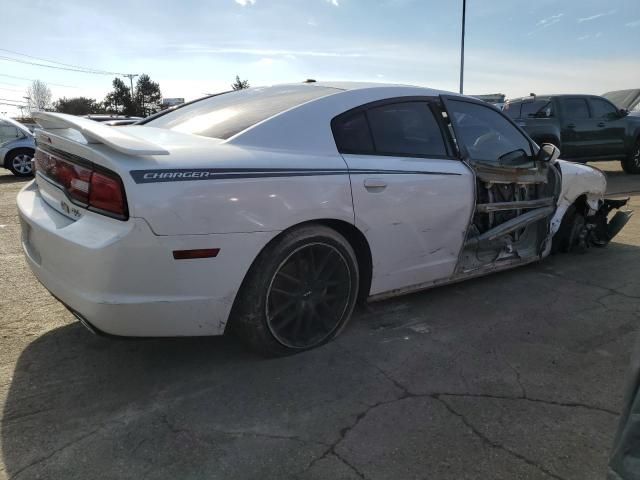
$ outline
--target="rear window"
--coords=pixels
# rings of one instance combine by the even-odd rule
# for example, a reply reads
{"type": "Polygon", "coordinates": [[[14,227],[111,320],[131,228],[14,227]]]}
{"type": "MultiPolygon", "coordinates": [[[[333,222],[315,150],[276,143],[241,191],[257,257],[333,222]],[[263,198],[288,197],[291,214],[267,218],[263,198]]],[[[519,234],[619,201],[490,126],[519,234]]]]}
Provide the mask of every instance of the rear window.
{"type": "Polygon", "coordinates": [[[290,85],[284,86],[253,88],[231,92],[208,98],[192,103],[149,121],[145,125],[160,128],[164,128],[180,132],[193,134],[222,139],[226,139],[264,120],[284,111],[309,101],[338,92],[338,90],[332,88],[309,85],[290,85]]]}
{"type": "Polygon", "coordinates": [[[336,143],[340,152],[345,153],[349,153],[370,154],[374,152],[373,143],[368,123],[364,112],[360,112],[350,116],[337,120],[333,130],[336,143]]]}
{"type": "Polygon", "coordinates": [[[523,102],[521,112],[521,118],[545,118],[553,116],[552,105],[549,100],[536,100],[531,102],[523,102]]]}

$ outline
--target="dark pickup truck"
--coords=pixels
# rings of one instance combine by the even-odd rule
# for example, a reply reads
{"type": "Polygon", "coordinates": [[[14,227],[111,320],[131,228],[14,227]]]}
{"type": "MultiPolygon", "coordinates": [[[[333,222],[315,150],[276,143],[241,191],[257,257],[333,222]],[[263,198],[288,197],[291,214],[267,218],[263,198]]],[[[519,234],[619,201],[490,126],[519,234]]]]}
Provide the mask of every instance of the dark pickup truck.
{"type": "Polygon", "coordinates": [[[535,95],[511,100],[505,104],[503,111],[528,133],[537,144],[551,143],[560,148],[563,159],[581,162],[600,160],[620,160],[624,171],[628,173],[640,174],[640,117],[628,114],[626,110],[619,109],[607,99],[593,95],[535,95]]]}

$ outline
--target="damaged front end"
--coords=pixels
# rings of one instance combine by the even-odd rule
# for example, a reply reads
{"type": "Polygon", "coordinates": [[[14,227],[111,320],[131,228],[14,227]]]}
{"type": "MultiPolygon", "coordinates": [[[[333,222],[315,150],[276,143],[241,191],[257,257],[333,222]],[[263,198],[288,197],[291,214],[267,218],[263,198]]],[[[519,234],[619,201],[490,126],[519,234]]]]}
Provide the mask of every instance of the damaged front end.
{"type": "Polygon", "coordinates": [[[622,229],[633,215],[632,211],[619,209],[627,205],[629,198],[624,199],[604,199],[600,201],[597,209],[591,209],[586,202],[578,202],[568,210],[559,230],[554,238],[554,244],[557,250],[565,252],[576,251],[582,252],[591,247],[605,247],[622,229]],[[609,218],[612,211],[618,210],[614,215],[609,218]]]}

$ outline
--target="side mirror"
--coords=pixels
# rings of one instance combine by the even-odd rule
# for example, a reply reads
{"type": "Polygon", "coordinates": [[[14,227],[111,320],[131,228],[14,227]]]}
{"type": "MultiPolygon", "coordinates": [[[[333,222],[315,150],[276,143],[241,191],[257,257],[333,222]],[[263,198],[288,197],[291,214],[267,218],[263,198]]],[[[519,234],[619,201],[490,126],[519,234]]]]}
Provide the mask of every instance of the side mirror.
{"type": "Polygon", "coordinates": [[[620,117],[625,117],[629,115],[629,111],[625,109],[620,109],[619,111],[620,117]]]}
{"type": "Polygon", "coordinates": [[[538,152],[536,160],[540,162],[548,163],[549,162],[554,162],[558,159],[560,155],[560,151],[555,145],[547,143],[543,143],[538,152]]]}

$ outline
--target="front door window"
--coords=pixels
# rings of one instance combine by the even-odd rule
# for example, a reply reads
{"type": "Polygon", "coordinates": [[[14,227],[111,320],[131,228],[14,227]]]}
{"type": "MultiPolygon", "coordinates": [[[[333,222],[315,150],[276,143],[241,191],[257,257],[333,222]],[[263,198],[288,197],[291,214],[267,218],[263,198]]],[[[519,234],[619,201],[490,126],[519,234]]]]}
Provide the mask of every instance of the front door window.
{"type": "Polygon", "coordinates": [[[487,164],[494,166],[529,167],[533,166],[531,144],[527,138],[511,123],[492,107],[469,102],[450,99],[447,103],[447,108],[453,121],[458,142],[463,144],[467,151],[470,158],[475,162],[487,164]],[[514,164],[513,159],[521,159],[518,163],[514,164]]]}

